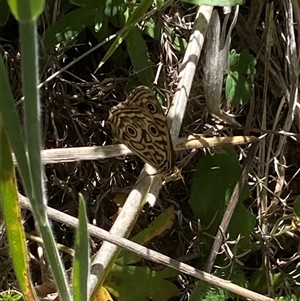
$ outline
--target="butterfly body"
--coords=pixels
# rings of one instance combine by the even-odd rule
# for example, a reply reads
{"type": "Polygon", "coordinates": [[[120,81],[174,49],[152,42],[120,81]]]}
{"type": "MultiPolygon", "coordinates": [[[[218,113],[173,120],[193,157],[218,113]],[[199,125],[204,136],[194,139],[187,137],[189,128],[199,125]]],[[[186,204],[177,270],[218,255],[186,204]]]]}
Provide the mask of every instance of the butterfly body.
{"type": "Polygon", "coordinates": [[[160,105],[150,88],[143,86],[136,87],[125,101],[110,109],[108,121],[111,123],[113,134],[134,153],[147,163],[154,167],[161,176],[168,177],[175,173],[179,172],[175,164],[175,155],[166,118],[160,105]]]}

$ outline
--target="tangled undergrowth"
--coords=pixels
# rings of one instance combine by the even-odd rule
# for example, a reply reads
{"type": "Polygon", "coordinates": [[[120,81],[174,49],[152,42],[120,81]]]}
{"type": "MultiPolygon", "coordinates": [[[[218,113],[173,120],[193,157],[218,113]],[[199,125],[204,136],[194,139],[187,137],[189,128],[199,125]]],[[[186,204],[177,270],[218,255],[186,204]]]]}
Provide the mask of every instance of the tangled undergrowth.
{"type": "MultiPolygon", "coordinates": [[[[297,35],[297,27],[290,27],[289,21],[291,4],[287,1],[275,1],[270,4],[257,5],[257,1],[248,1],[240,9],[238,19],[232,33],[231,48],[240,53],[246,48],[257,61],[255,74],[250,78],[255,87],[251,99],[237,106],[223,99],[221,106],[241,127],[233,123],[229,124],[208,110],[203,79],[205,62],[201,56],[194,78],[180,134],[180,138],[198,134],[205,137],[263,136],[248,176],[249,196],[242,201],[244,206],[255,218],[255,225],[250,237],[252,248],[247,250],[238,249],[239,237],[224,237],[220,257],[216,263],[215,274],[234,281],[243,278],[239,284],[271,297],[288,296],[299,296],[299,219],[295,213],[294,203],[300,193],[299,178],[300,163],[299,146],[299,97],[296,91],[299,87],[299,53],[293,53],[299,43],[299,34],[293,42],[293,34],[297,35]]],[[[122,44],[120,49],[96,72],[99,63],[107,51],[107,47],[99,48],[45,84],[40,90],[41,96],[44,149],[52,149],[110,145],[116,143],[107,122],[108,112],[111,107],[124,100],[132,88],[141,84],[140,78],[127,53],[126,46],[122,44]]],[[[99,160],[80,161],[46,164],[45,169],[47,180],[48,205],[75,217],[78,213],[78,194],[83,193],[86,203],[89,222],[106,230],[111,228],[127,195],[135,183],[144,165],[136,155],[99,160]]],[[[208,256],[205,244],[211,239],[207,233],[210,226],[197,219],[189,201],[199,162],[207,154],[227,154],[226,147],[187,150],[178,152],[176,161],[181,170],[183,180],[167,183],[162,187],[155,207],[145,205],[130,236],[136,236],[169,207],[173,206],[176,218],[173,227],[147,244],[152,249],[202,269],[208,256]]],[[[197,8],[183,3],[174,2],[171,6],[155,13],[153,19],[159,28],[156,39],[145,34],[144,38],[158,89],[162,95],[163,105],[168,108],[176,91],[185,47],[177,47],[174,36],[188,42],[197,8]]],[[[99,42],[88,26],[75,40],[56,51],[48,51],[41,38],[41,82],[83,54],[99,42]]],[[[1,29],[1,52],[6,63],[18,108],[21,112],[22,92],[19,61],[18,44],[6,38],[17,34],[12,20],[1,29]]],[[[0,255],[1,279],[0,290],[17,288],[5,240],[2,238],[0,255]]],[[[173,300],[187,300],[196,285],[196,279],[181,275],[170,279],[180,292],[173,300]]],[[[63,224],[53,221],[53,228],[58,242],[72,249],[74,238],[74,231],[67,223],[63,224]]],[[[45,283],[39,261],[38,246],[34,241],[28,240],[28,247],[31,253],[33,282],[39,284],[45,283]]],[[[23,214],[26,232],[36,234],[32,214],[28,210],[23,214]]],[[[248,146],[235,146],[234,150],[242,165],[247,155],[248,146]]],[[[99,251],[102,241],[91,238],[91,253],[99,251]]],[[[66,253],[61,253],[66,268],[72,267],[72,257],[66,253]]],[[[42,38],[48,25],[46,12],[39,29],[42,38]]],[[[146,31],[148,25],[144,19],[139,26],[146,31]]],[[[218,8],[221,21],[225,19],[222,10],[218,8]]],[[[149,262],[142,262],[154,269],[158,267],[149,262]]],[[[220,184],[216,180],[212,185],[219,190],[220,184]]],[[[241,214],[238,220],[242,227],[244,220],[241,214]]],[[[111,19],[111,30],[116,30],[111,19]]]]}

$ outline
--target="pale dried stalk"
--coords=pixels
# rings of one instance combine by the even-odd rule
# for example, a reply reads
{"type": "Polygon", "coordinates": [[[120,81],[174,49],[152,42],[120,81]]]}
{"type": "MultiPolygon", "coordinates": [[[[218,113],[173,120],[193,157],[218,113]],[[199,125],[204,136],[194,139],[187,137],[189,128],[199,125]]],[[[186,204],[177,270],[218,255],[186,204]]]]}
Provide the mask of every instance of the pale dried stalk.
{"type": "MultiPolygon", "coordinates": [[[[110,158],[126,156],[134,154],[125,145],[121,144],[114,145],[105,146],[85,147],[61,148],[43,150],[41,151],[42,164],[48,164],[70,162],[75,162],[87,160],[102,160],[110,158]]],[[[257,141],[258,138],[254,136],[245,136],[223,137],[204,138],[204,137],[199,138],[194,136],[188,136],[190,137],[179,138],[174,147],[174,151],[181,151],[191,149],[203,148],[218,147],[225,145],[241,145],[251,143],[257,141]]],[[[16,162],[14,158],[14,165],[16,162]]]]}

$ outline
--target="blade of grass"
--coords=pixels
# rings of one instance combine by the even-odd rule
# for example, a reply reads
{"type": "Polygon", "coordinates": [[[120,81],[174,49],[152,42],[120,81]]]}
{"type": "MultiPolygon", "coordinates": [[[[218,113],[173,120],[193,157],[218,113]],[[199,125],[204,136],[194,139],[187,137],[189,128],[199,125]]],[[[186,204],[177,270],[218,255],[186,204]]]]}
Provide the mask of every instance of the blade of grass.
{"type": "Polygon", "coordinates": [[[18,194],[12,157],[7,137],[3,127],[2,119],[0,113],[0,172],[0,201],[3,211],[3,215],[5,222],[8,241],[15,274],[16,274],[21,291],[27,300],[38,300],[34,290],[30,275],[29,262],[25,236],[22,224],[20,205],[18,201],[18,194]]]}
{"type": "Polygon", "coordinates": [[[82,195],[79,195],[79,204],[78,225],[76,234],[75,245],[75,255],[73,263],[73,291],[74,301],[88,300],[88,277],[90,268],[89,251],[89,240],[88,229],[87,227],[88,223],[86,211],[85,202],[82,195]]]}
{"type": "Polygon", "coordinates": [[[8,136],[10,144],[15,153],[16,159],[27,196],[30,198],[31,196],[31,190],[28,188],[31,186],[29,166],[26,151],[24,139],[22,133],[22,129],[20,121],[16,110],[14,106],[14,100],[11,92],[9,83],[5,67],[2,58],[0,58],[0,88],[1,93],[0,110],[0,114],[2,114],[3,124],[8,136]]]}
{"type": "MultiPolygon", "coordinates": [[[[41,147],[40,112],[38,92],[37,88],[38,80],[38,62],[37,39],[36,19],[41,8],[42,1],[27,0],[26,5],[24,5],[24,1],[11,0],[10,3],[12,12],[15,12],[15,16],[20,24],[21,65],[23,88],[25,99],[25,106],[24,110],[25,122],[25,132],[28,155],[27,163],[24,167],[30,170],[21,170],[22,162],[18,162],[18,158],[26,156],[26,152],[20,156],[20,151],[15,144],[11,144],[16,157],[21,174],[27,177],[22,184],[27,185],[25,189],[30,199],[35,219],[37,223],[44,242],[46,252],[61,299],[67,301],[71,300],[71,298],[63,268],[55,242],[45,208],[46,199],[44,187],[43,172],[40,155],[41,147]]],[[[10,107],[14,104],[7,104],[13,99],[4,99],[1,109],[6,106],[10,107]]],[[[10,141],[14,134],[13,132],[8,132],[8,137],[10,141]]],[[[26,149],[25,145],[22,145],[21,152],[26,149]]],[[[8,126],[7,129],[12,130],[8,126]]]]}
{"type": "Polygon", "coordinates": [[[23,88],[25,99],[24,103],[25,129],[29,163],[31,173],[32,187],[32,195],[31,202],[35,218],[39,226],[39,229],[44,242],[46,252],[61,299],[66,301],[71,300],[70,294],[65,276],[64,271],[56,245],[49,221],[45,209],[46,197],[44,188],[43,173],[43,169],[41,161],[41,133],[39,97],[37,88],[38,82],[38,57],[36,33],[36,21],[31,22],[20,22],[20,32],[21,56],[22,54],[21,64],[23,88]]]}
{"type": "Polygon", "coordinates": [[[154,76],[152,68],[154,64],[151,61],[148,52],[148,48],[142,34],[141,30],[135,26],[128,34],[125,40],[127,49],[133,66],[139,80],[142,84],[146,85],[150,85],[154,80],[154,76]]]}

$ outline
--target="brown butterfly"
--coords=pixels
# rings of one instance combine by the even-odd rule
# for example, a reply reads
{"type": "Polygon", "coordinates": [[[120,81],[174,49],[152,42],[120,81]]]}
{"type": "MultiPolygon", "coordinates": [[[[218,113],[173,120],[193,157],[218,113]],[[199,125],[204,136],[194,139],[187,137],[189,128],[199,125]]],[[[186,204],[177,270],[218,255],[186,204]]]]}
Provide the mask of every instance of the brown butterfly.
{"type": "Polygon", "coordinates": [[[119,141],[127,146],[133,153],[137,155],[145,162],[149,164],[156,169],[158,174],[165,178],[177,179],[180,178],[180,171],[175,165],[175,155],[171,138],[167,123],[167,121],[161,106],[151,90],[151,89],[145,86],[140,86],[135,88],[125,101],[110,109],[108,120],[112,127],[112,132],[119,141]]]}

